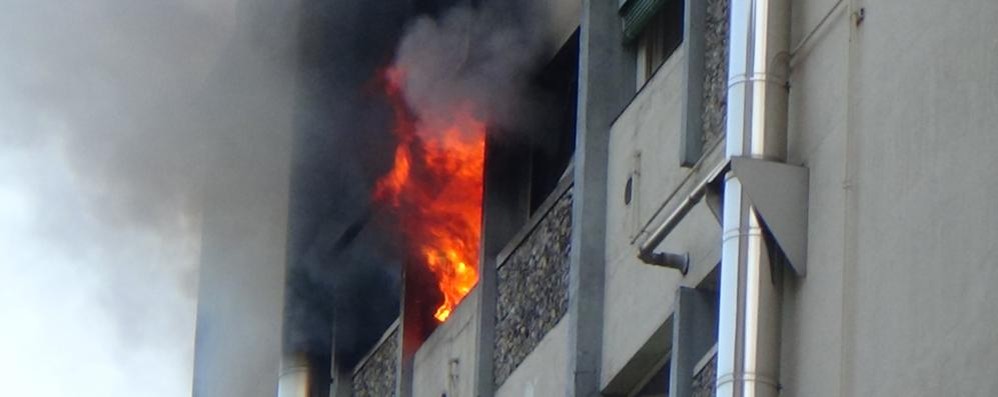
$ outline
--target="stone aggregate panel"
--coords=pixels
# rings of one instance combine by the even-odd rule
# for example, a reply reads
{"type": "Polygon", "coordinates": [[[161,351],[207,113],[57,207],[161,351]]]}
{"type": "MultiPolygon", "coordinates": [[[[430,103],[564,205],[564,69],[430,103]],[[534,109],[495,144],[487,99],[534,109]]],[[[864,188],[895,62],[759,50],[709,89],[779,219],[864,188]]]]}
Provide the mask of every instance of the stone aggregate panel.
{"type": "Polygon", "coordinates": [[[396,395],[396,383],[398,364],[398,327],[394,332],[380,344],[366,361],[362,363],[362,367],[353,375],[353,397],[390,397],[396,395]]]}
{"type": "Polygon", "coordinates": [[[701,371],[697,374],[694,377],[691,390],[692,390],[692,397],[714,397],[716,394],[715,387],[717,363],[717,356],[715,355],[701,371]]]}
{"type": "Polygon", "coordinates": [[[705,68],[704,79],[702,123],[703,131],[702,137],[705,143],[712,141],[724,133],[726,120],[726,105],[728,62],[729,0],[707,0],[707,14],[705,28],[705,68]]]}
{"type": "Polygon", "coordinates": [[[494,356],[494,379],[497,385],[501,385],[567,312],[568,302],[569,254],[570,249],[572,193],[571,187],[559,198],[535,228],[499,267],[494,356]]]}

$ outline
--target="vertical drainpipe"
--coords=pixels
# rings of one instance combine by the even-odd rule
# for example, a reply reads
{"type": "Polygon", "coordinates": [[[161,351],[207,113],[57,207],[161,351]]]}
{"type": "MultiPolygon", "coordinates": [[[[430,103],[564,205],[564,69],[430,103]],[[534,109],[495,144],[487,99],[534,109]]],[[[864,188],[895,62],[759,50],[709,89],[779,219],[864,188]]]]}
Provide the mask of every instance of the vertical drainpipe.
{"type": "MultiPolygon", "coordinates": [[[[782,264],[774,264],[759,215],[744,193],[740,181],[729,172],[725,177],[717,380],[717,397],[749,396],[766,397],[779,395],[780,316],[782,264]]],[[[730,54],[726,136],[726,155],[728,159],[739,156],[786,162],[787,136],[786,130],[789,27],[790,0],[731,0],[730,54]]]]}

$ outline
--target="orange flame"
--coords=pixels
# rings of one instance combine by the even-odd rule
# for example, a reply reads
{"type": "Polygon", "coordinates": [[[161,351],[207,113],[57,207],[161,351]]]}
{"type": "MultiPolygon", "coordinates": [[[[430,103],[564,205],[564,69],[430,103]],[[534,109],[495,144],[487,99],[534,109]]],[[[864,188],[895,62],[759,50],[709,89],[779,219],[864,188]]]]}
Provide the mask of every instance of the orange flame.
{"type": "Polygon", "coordinates": [[[395,134],[398,140],[393,168],[377,181],[373,194],[375,201],[388,204],[398,210],[400,226],[413,255],[423,262],[435,276],[443,301],[433,315],[440,322],[445,321],[467,293],[474,287],[478,279],[478,256],[480,233],[486,124],[475,118],[469,108],[454,109],[454,113],[437,120],[416,120],[409,111],[401,94],[400,83],[404,73],[398,69],[389,69],[385,75],[387,82],[386,93],[394,109],[395,134]]]}

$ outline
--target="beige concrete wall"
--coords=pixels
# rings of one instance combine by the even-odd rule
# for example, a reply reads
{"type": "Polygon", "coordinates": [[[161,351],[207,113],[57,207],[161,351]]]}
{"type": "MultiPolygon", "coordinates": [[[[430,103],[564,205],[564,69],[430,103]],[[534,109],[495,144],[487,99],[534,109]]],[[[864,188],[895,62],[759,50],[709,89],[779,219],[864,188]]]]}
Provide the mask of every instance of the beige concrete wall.
{"type": "Polygon", "coordinates": [[[479,308],[477,295],[479,291],[477,287],[468,294],[451,315],[446,322],[439,326],[415,354],[413,374],[413,397],[439,397],[444,394],[450,397],[469,397],[473,395],[478,325],[479,308]]]}
{"type": "Polygon", "coordinates": [[[496,392],[495,397],[535,397],[562,396],[566,395],[568,355],[568,322],[563,318],[542,340],[535,349],[519,366],[496,392]]]}
{"type": "MultiPolygon", "coordinates": [[[[849,25],[848,13],[843,6],[813,38],[812,44],[804,47],[792,61],[791,90],[789,109],[789,162],[810,168],[809,228],[808,233],[808,277],[801,279],[787,276],[785,283],[781,382],[787,395],[840,397],[841,365],[842,317],[843,221],[844,141],[846,101],[845,95],[849,25]]],[[[792,47],[813,29],[836,1],[813,0],[794,5],[792,24],[792,47]]]]}
{"type": "Polygon", "coordinates": [[[603,346],[603,361],[600,386],[604,388],[651,334],[667,318],[680,276],[676,271],[642,264],[637,258],[637,247],[631,242],[639,233],[641,226],[668,195],[670,188],[678,186],[686,173],[679,165],[680,96],[684,51],[681,47],[659,70],[614,123],[610,132],[608,170],[606,265],[603,346]],[[628,177],[633,177],[633,197],[630,205],[625,205],[624,191],[628,177]]]}
{"type": "MultiPolygon", "coordinates": [[[[791,160],[811,168],[808,277],[788,282],[784,297],[783,360],[782,379],[786,395],[829,396],[934,395],[988,396],[998,394],[998,378],[993,376],[998,354],[998,312],[992,309],[997,299],[998,271],[994,257],[998,235],[998,211],[993,202],[998,192],[995,151],[998,147],[998,73],[998,3],[990,0],[951,1],[856,1],[865,11],[865,20],[856,28],[845,9],[837,14],[794,61],[791,96],[791,160]]],[[[834,4],[834,0],[794,2],[794,38],[799,41],[834,4]]]]}
{"type": "Polygon", "coordinates": [[[998,265],[998,210],[994,200],[998,195],[998,132],[998,2],[987,0],[944,2],[921,0],[874,1],[867,6],[866,19],[856,32],[849,89],[854,98],[850,105],[852,122],[846,145],[849,175],[845,219],[847,232],[844,283],[844,394],[860,396],[879,395],[940,395],[985,396],[998,395],[995,365],[998,361],[998,265]]]}
{"type": "MultiPolygon", "coordinates": [[[[685,49],[681,46],[635,97],[632,102],[614,123],[610,132],[608,181],[606,271],[603,346],[603,361],[600,387],[606,387],[671,312],[676,290],[684,281],[678,271],[644,264],[637,258],[638,244],[646,239],[649,232],[661,222],[661,216],[651,220],[657,209],[670,198],[690,174],[690,169],[680,168],[679,149],[681,123],[682,89],[682,66],[685,61],[685,49]],[[629,205],[625,204],[624,191],[628,177],[633,178],[633,198],[629,205]]],[[[704,206],[698,206],[659,248],[676,252],[690,252],[696,266],[708,266],[716,262],[719,251],[717,222],[704,206]]]]}

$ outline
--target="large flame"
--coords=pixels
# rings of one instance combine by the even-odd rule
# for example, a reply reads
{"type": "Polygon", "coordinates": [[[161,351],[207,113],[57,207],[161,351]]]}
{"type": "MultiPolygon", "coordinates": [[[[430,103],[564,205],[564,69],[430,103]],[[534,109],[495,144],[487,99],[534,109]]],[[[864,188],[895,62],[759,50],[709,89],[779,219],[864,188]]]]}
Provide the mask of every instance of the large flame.
{"type": "Polygon", "coordinates": [[[390,69],[385,73],[386,93],[394,109],[395,134],[398,141],[392,169],[378,180],[373,194],[375,201],[389,205],[398,210],[400,226],[412,254],[419,257],[409,260],[421,260],[435,276],[443,301],[436,310],[434,316],[440,322],[445,321],[467,293],[474,287],[478,279],[478,257],[481,222],[483,174],[486,125],[473,116],[469,106],[453,109],[452,113],[427,121],[427,114],[417,121],[406,105],[400,89],[403,73],[400,69],[390,69]]]}

